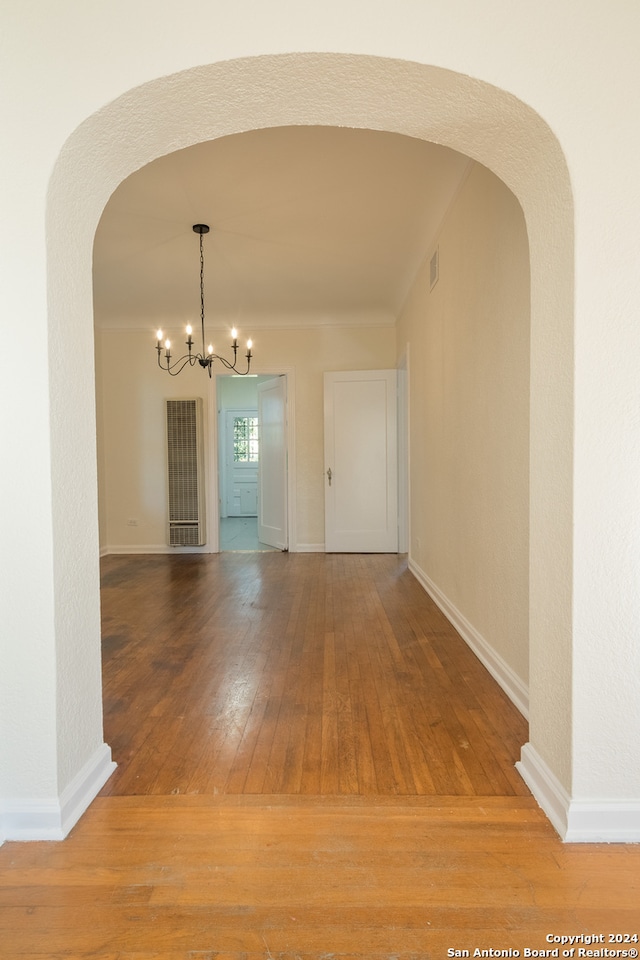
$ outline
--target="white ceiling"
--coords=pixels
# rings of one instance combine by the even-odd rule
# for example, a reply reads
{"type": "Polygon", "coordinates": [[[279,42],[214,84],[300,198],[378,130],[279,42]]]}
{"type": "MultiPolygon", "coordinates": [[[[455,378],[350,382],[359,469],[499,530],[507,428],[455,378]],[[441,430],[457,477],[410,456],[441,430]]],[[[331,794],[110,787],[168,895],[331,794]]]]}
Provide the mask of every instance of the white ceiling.
{"type": "Polygon", "coordinates": [[[368,130],[298,126],[247,132],[204,143],[161,157],[126,179],[111,196],[97,229],[94,251],[94,294],[96,323],[101,326],[153,327],[199,319],[199,239],[192,229],[193,223],[209,223],[212,231],[204,237],[206,315],[209,326],[232,321],[241,326],[243,316],[250,317],[253,328],[262,322],[346,322],[367,316],[379,321],[395,319],[419,265],[430,255],[442,219],[467,167],[469,159],[449,149],[404,136],[368,130]]]}

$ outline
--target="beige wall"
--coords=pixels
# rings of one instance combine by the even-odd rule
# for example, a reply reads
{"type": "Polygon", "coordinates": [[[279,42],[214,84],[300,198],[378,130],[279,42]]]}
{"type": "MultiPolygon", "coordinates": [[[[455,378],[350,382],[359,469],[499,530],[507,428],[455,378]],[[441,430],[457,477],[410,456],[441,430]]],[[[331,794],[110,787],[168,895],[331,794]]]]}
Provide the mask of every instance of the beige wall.
{"type": "MultiPolygon", "coordinates": [[[[438,239],[440,269],[438,283],[429,291],[429,261],[422,265],[396,330],[390,327],[311,326],[305,329],[259,329],[254,334],[257,373],[293,370],[295,426],[295,499],[297,542],[292,548],[321,548],[324,540],[323,463],[323,373],[328,370],[394,367],[396,344],[400,354],[410,345],[410,559],[427,583],[434,586],[524,683],[528,680],[528,608],[529,284],[527,236],[521,209],[511,192],[484,167],[473,165],[448,213],[438,239]]],[[[164,397],[201,396],[211,422],[213,382],[198,368],[171,379],[156,368],[153,331],[102,330],[98,336],[101,531],[103,549],[165,549],[164,397]]],[[[217,511],[210,504],[208,550],[217,511]]],[[[214,423],[208,422],[205,433],[215,445],[214,423]]]]}
{"type": "MultiPolygon", "coordinates": [[[[255,333],[255,373],[293,370],[295,426],[295,499],[297,542],[292,548],[322,548],[324,538],[323,443],[323,373],[328,370],[394,367],[396,344],[400,354],[410,345],[410,560],[429,585],[433,584],[525,685],[528,678],[528,608],[529,282],[527,237],[521,209],[511,192],[484,167],[474,165],[452,204],[438,238],[440,269],[438,283],[429,291],[429,261],[422,265],[395,332],[392,327],[311,326],[305,329],[258,329],[255,333]]],[[[164,397],[202,396],[207,413],[206,435],[214,444],[212,381],[198,368],[171,379],[156,368],[153,331],[102,330],[97,336],[98,352],[101,546],[107,550],[165,550],[164,397]]],[[[212,495],[209,510],[209,547],[216,513],[212,495]]],[[[218,408],[225,402],[219,391],[218,408]]]]}
{"type": "Polygon", "coordinates": [[[225,1],[200,5],[196,19],[179,0],[94,4],[35,4],[4,0],[1,113],[5,147],[0,153],[3,216],[0,220],[2,331],[5,356],[29,356],[30,390],[24,391],[25,364],[6,364],[0,385],[4,410],[21,409],[3,422],[7,466],[1,478],[0,616],[7,648],[0,680],[0,835],[50,837],[46,824],[63,810],[67,786],[84,785],[83,808],[100,787],[88,777],[109,753],[102,740],[93,365],[82,360],[92,353],[91,251],[95,229],[107,199],[124,178],[158,156],[203,140],[260,127],[300,123],[342,125],[398,132],[443,144],[484,163],[510,185],[525,210],[531,253],[531,741],[527,748],[527,780],[563,836],[614,840],[640,838],[640,582],[640,444],[638,435],[640,328],[640,193],[637,189],[640,135],[633,95],[640,82],[637,5],[621,0],[608,4],[562,0],[544,4],[385,2],[372,17],[366,0],[328,0],[309,9],[275,0],[247,19],[244,5],[225,1]]]}
{"type": "Polygon", "coordinates": [[[439,278],[431,293],[428,260],[418,276],[397,328],[399,352],[409,343],[410,371],[410,417],[411,559],[418,569],[506,662],[524,684],[528,677],[528,634],[529,260],[526,231],[521,208],[503,183],[480,165],[474,165],[451,207],[439,237],[439,278]]]}
{"type": "MultiPolygon", "coordinates": [[[[200,368],[185,371],[173,379],[157,369],[153,330],[127,332],[111,328],[97,332],[97,382],[103,384],[98,403],[100,521],[102,550],[159,550],[166,546],[165,516],[166,506],[163,400],[168,397],[203,397],[205,410],[213,383],[200,368]],[[139,521],[136,527],[128,525],[130,519],[139,521]]],[[[255,373],[293,371],[295,428],[295,491],[297,543],[291,546],[303,549],[324,544],[323,431],[323,372],[333,370],[389,368],[395,366],[395,332],[393,326],[311,327],[304,329],[260,329],[253,332],[255,373]]],[[[216,513],[209,508],[209,542],[216,513]]],[[[206,433],[212,439],[214,427],[209,413],[206,433]]]]}

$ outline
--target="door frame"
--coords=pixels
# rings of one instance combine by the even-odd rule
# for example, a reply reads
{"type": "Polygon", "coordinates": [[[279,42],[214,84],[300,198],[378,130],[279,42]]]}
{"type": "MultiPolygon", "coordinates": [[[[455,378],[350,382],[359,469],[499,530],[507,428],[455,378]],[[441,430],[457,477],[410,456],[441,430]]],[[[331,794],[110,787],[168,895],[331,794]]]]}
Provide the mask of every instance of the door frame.
{"type": "MultiPolygon", "coordinates": [[[[259,366],[254,359],[252,363],[253,376],[264,377],[278,377],[282,376],[286,377],[287,453],[287,512],[289,552],[298,552],[297,535],[295,421],[295,368],[286,365],[270,366],[259,366]]],[[[207,437],[209,453],[208,457],[207,510],[209,519],[215,518],[210,527],[210,553],[220,553],[220,512],[219,505],[220,489],[218,471],[219,457],[218,400],[217,381],[219,376],[231,376],[230,374],[218,373],[211,378],[212,388],[209,392],[207,437]]]]}
{"type": "MultiPolygon", "coordinates": [[[[233,443],[232,438],[233,432],[230,428],[230,419],[237,417],[246,417],[257,416],[257,408],[226,407],[224,411],[220,411],[218,415],[218,430],[219,446],[218,450],[219,488],[220,501],[219,506],[219,518],[237,515],[229,513],[231,487],[234,485],[230,482],[231,467],[228,458],[232,451],[233,443]]],[[[240,468],[241,472],[252,469],[249,464],[243,464],[240,468]]],[[[254,463],[253,468],[257,474],[258,468],[254,463]]]]}
{"type": "Polygon", "coordinates": [[[398,466],[398,554],[408,554],[410,545],[411,517],[410,511],[411,503],[410,476],[410,406],[409,399],[410,377],[410,345],[407,343],[397,366],[397,444],[398,466]]]}
{"type": "Polygon", "coordinates": [[[286,430],[288,421],[287,408],[287,377],[281,375],[272,378],[262,379],[257,386],[259,438],[260,448],[257,491],[257,525],[259,542],[284,552],[289,552],[288,505],[288,448],[286,430]],[[275,526],[265,521],[266,517],[275,522],[275,526]],[[271,435],[271,442],[267,444],[266,435],[271,435]],[[270,476],[270,481],[265,480],[270,476]]]}

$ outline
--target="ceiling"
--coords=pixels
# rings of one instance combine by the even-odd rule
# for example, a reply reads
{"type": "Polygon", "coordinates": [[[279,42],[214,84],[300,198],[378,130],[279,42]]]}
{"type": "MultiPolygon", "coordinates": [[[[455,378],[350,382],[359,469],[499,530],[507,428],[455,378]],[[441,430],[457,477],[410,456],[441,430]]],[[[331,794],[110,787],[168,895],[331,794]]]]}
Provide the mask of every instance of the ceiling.
{"type": "Polygon", "coordinates": [[[367,316],[375,322],[392,322],[398,314],[418,267],[431,254],[440,224],[469,163],[468,158],[446,148],[400,135],[369,130],[299,126],[251,131],[206,142],[161,157],[130,176],[116,189],[106,206],[96,233],[94,252],[94,307],[98,326],[158,327],[200,318],[198,238],[191,226],[201,221],[212,228],[204,238],[206,318],[210,326],[233,323],[240,327],[245,315],[252,323],[355,322],[367,316]]]}

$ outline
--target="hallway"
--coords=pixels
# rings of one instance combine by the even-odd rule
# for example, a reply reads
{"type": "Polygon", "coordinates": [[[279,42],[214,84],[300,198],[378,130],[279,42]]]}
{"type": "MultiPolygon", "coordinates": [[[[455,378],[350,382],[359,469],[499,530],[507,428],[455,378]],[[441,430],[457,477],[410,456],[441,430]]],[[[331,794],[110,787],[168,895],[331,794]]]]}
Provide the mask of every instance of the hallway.
{"type": "Polygon", "coordinates": [[[527,724],[396,555],[240,554],[106,558],[103,562],[103,617],[105,737],[119,766],[102,794],[217,794],[221,793],[343,795],[529,795],[514,765],[527,738],[527,724]]]}
{"type": "Polygon", "coordinates": [[[637,951],[640,846],[563,844],[512,766],[528,733],[524,721],[396,556],[374,556],[228,553],[217,555],[107,557],[103,563],[105,735],[120,766],[64,843],[6,843],[0,851],[0,941],[3,960],[379,960],[434,960],[492,950],[514,957],[557,948],[547,937],[582,936],[583,941],[637,951]]]}

